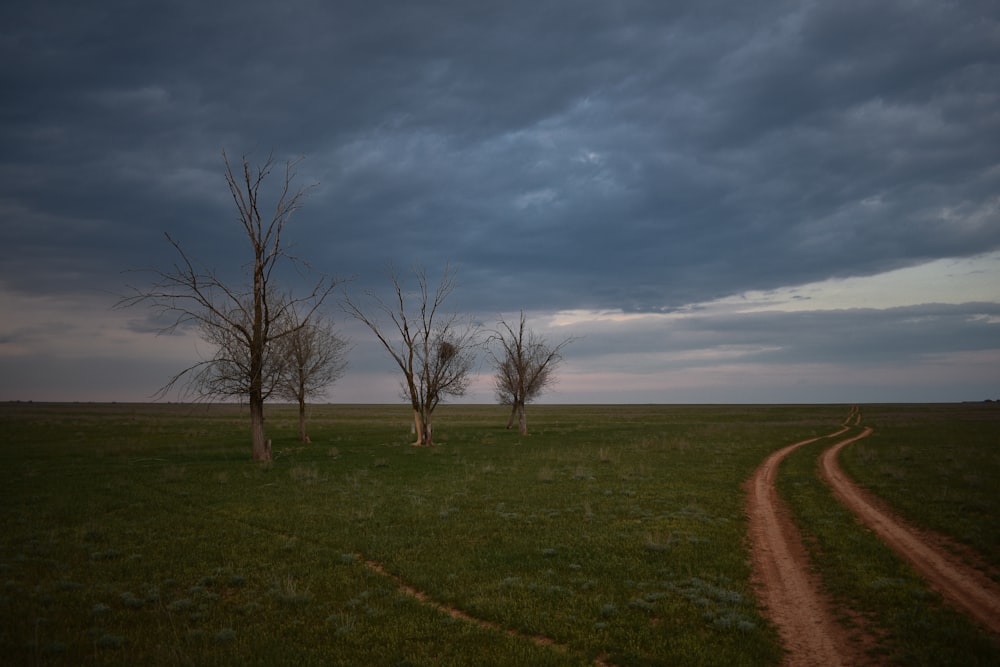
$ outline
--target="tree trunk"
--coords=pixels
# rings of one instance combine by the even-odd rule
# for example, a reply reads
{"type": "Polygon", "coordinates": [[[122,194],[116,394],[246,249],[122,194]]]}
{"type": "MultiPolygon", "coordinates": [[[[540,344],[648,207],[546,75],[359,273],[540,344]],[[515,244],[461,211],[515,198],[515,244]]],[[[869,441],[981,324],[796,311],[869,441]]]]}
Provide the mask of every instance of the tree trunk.
{"type": "Polygon", "coordinates": [[[264,433],[264,423],[263,400],[262,396],[250,396],[250,403],[251,429],[252,442],[253,460],[258,461],[267,461],[271,460],[271,453],[270,442],[265,440],[264,433]]]}
{"type": "Polygon", "coordinates": [[[422,446],[424,443],[424,426],[422,416],[419,409],[414,408],[414,432],[417,440],[413,444],[413,446],[422,446]]]}
{"type": "Polygon", "coordinates": [[[420,408],[414,408],[414,431],[416,435],[416,440],[411,446],[432,446],[433,444],[431,417],[429,413],[425,414],[420,408]]]}
{"type": "Polygon", "coordinates": [[[299,404],[299,438],[300,442],[311,442],[306,432],[306,415],[305,417],[306,407],[304,398],[300,397],[298,402],[299,404]]]}
{"type": "Polygon", "coordinates": [[[516,400],[512,405],[512,409],[507,423],[506,425],[506,429],[509,430],[513,428],[514,421],[517,414],[517,405],[516,400]]]}
{"type": "Polygon", "coordinates": [[[523,436],[528,434],[526,419],[526,414],[525,407],[524,403],[519,403],[517,408],[519,419],[519,434],[523,436]]]}
{"type": "Polygon", "coordinates": [[[263,247],[256,238],[252,238],[255,252],[253,287],[253,311],[252,334],[248,344],[250,358],[249,399],[251,418],[253,461],[271,461],[271,443],[264,438],[264,409],[263,370],[267,341],[266,335],[265,308],[266,301],[264,271],[263,247]]]}

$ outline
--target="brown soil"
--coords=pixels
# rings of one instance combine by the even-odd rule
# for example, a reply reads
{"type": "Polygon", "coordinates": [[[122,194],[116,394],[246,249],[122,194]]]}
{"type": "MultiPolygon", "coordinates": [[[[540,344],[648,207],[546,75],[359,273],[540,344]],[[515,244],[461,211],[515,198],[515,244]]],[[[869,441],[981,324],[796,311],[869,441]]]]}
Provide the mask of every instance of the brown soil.
{"type": "MultiPolygon", "coordinates": [[[[783,503],[778,498],[774,482],[780,462],[795,449],[820,439],[814,438],[784,447],[768,457],[749,480],[747,507],[754,579],[765,612],[777,626],[787,651],[785,664],[796,667],[802,665],[850,665],[866,663],[863,647],[872,641],[871,637],[852,636],[835,618],[836,614],[850,614],[849,610],[835,610],[823,593],[820,583],[810,572],[809,560],[800,535],[783,503]]],[[[837,463],[836,456],[843,447],[872,433],[872,428],[866,428],[859,434],[840,441],[825,451],[820,460],[822,475],[831,486],[837,498],[884,541],[912,564],[945,599],[966,612],[990,631],[1000,634],[1000,586],[969,562],[980,562],[972,556],[960,557],[956,548],[944,537],[910,527],[882,507],[848,478],[837,463]]],[[[859,425],[861,413],[855,408],[846,419],[844,428],[827,436],[834,437],[845,432],[849,424],[859,425]]]]}
{"type": "MultiPolygon", "coordinates": [[[[821,471],[839,500],[856,514],[860,521],[876,533],[880,538],[913,566],[948,602],[962,610],[993,633],[1000,634],[1000,585],[968,561],[980,561],[966,549],[957,548],[945,537],[926,530],[916,529],[894,515],[849,479],[837,463],[837,454],[849,441],[843,441],[826,450],[820,460],[821,471]],[[963,559],[961,552],[969,554],[963,559]]],[[[865,436],[872,430],[866,429],[865,436]]]]}
{"type": "MultiPolygon", "coordinates": [[[[773,453],[762,463],[748,483],[748,505],[749,531],[754,579],[765,613],[777,626],[787,652],[784,664],[795,667],[810,665],[855,665],[864,663],[861,647],[852,640],[847,630],[837,623],[831,605],[822,593],[819,584],[810,573],[809,559],[797,529],[791,520],[787,509],[777,496],[775,481],[778,467],[782,460],[797,448],[816,441],[819,437],[789,445],[773,453]]],[[[846,432],[846,428],[830,435],[846,432]]]]}

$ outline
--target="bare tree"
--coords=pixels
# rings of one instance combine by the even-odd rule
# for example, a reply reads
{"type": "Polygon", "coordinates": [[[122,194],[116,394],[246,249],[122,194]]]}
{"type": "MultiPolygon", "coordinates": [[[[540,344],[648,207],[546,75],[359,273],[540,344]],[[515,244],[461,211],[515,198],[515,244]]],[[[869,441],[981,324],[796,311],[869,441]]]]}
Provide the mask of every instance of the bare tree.
{"type": "MultiPolygon", "coordinates": [[[[200,399],[234,398],[244,401],[250,396],[252,375],[251,368],[252,351],[240,332],[252,330],[252,322],[248,319],[253,310],[247,302],[240,307],[230,308],[223,317],[221,313],[206,312],[198,323],[200,336],[215,348],[211,357],[185,369],[173,377],[161,391],[161,395],[182,378],[186,378],[186,392],[200,399]],[[229,327],[228,323],[240,323],[242,327],[229,327]]],[[[280,354],[275,354],[275,345],[269,345],[265,348],[261,367],[261,391],[263,399],[267,400],[274,391],[281,376],[283,360],[280,354]]],[[[283,330],[288,326],[286,321],[276,327],[283,330]]]]}
{"type": "Polygon", "coordinates": [[[341,378],[347,366],[348,342],[334,333],[332,323],[316,317],[315,321],[301,326],[294,326],[292,332],[280,340],[281,371],[277,380],[276,394],[280,397],[297,403],[299,416],[299,439],[303,442],[310,442],[306,429],[306,400],[318,395],[341,378]]]}
{"type": "Polygon", "coordinates": [[[278,188],[273,213],[266,218],[260,199],[262,185],[274,167],[272,155],[261,165],[253,167],[245,154],[237,170],[223,151],[226,179],[242,228],[250,247],[252,260],[244,266],[247,282],[241,285],[228,284],[212,269],[196,266],[177,241],[166,235],[180,258],[169,271],[153,270],[154,280],[150,288],[130,288],[133,293],[119,300],[118,308],[145,303],[168,322],[160,331],[165,334],[190,324],[197,324],[204,339],[220,347],[218,354],[175,375],[159,392],[165,396],[183,376],[192,379],[187,389],[202,398],[240,394],[245,396],[250,407],[252,451],[253,460],[270,460],[270,443],[264,436],[264,401],[273,385],[273,358],[268,354],[273,343],[307,325],[315,312],[339,282],[322,275],[305,297],[279,296],[275,269],[285,261],[302,263],[290,254],[281,236],[293,213],[300,208],[307,189],[293,189],[295,162],[286,162],[283,182],[278,188]],[[292,312],[302,313],[297,325],[289,326],[292,312]]]}
{"type": "Polygon", "coordinates": [[[526,328],[525,313],[521,311],[517,331],[501,318],[498,327],[487,340],[487,347],[496,371],[494,382],[497,400],[501,405],[510,405],[512,409],[506,428],[512,429],[515,417],[518,418],[520,435],[528,435],[525,405],[533,401],[555,381],[554,372],[562,360],[561,351],[576,338],[567,338],[554,347],[550,347],[543,338],[526,328]]]}
{"type": "Polygon", "coordinates": [[[443,303],[456,286],[446,266],[441,282],[434,292],[430,290],[425,270],[415,271],[418,287],[415,293],[406,293],[395,271],[389,272],[394,292],[393,301],[388,303],[369,291],[368,296],[374,306],[391,324],[383,324],[375,313],[367,311],[348,296],[344,306],[348,313],[368,326],[389,353],[403,374],[402,391],[404,398],[410,402],[414,416],[415,447],[433,445],[432,415],[439,402],[447,397],[462,396],[467,390],[473,365],[478,330],[475,325],[461,321],[457,315],[444,315],[439,312],[443,303]]]}

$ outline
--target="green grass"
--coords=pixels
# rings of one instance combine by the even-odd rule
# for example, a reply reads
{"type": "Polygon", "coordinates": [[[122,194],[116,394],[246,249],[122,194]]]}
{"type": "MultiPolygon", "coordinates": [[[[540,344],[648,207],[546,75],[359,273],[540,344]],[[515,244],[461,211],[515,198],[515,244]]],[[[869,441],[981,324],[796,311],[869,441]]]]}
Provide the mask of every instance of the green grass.
{"type": "MultiPolygon", "coordinates": [[[[779,493],[789,503],[826,588],[843,609],[854,613],[848,623],[880,637],[879,655],[895,665],[1000,665],[1000,644],[964,616],[943,604],[938,594],[928,588],[922,579],[872,533],[859,525],[850,512],[841,506],[818,476],[817,457],[838,439],[829,439],[806,446],[787,458],[779,475],[779,493]]],[[[947,498],[964,507],[979,503],[996,505],[998,485],[986,493],[979,486],[960,483],[939,461],[947,459],[957,466],[979,470],[983,478],[997,479],[996,443],[1000,430],[1000,411],[988,405],[944,406],[868,406],[863,409],[864,424],[875,427],[873,435],[847,446],[840,458],[851,476],[885,499],[914,524],[935,529],[953,537],[980,535],[981,541],[966,540],[978,546],[989,545],[998,533],[994,515],[950,513],[951,521],[941,519],[950,512],[935,505],[934,498],[947,498]],[[945,433],[962,433],[968,446],[951,449],[949,454],[938,451],[945,433]]]]}
{"type": "Polygon", "coordinates": [[[854,478],[891,504],[894,509],[909,520],[950,536],[976,550],[1000,571],[1000,472],[1000,405],[993,403],[977,403],[958,406],[939,405],[923,406],[881,406],[870,418],[877,419],[878,429],[873,436],[850,447],[842,456],[842,467],[854,478]]]}
{"type": "Polygon", "coordinates": [[[0,404],[0,583],[0,656],[5,664],[312,664],[577,665],[601,656],[616,664],[769,665],[781,662],[777,633],[759,614],[748,576],[742,484],[768,453],[785,444],[829,432],[846,416],[846,406],[532,406],[528,437],[504,430],[506,411],[499,406],[444,406],[438,410],[434,449],[410,448],[409,411],[395,406],[325,406],[312,408],[309,446],[297,443],[294,410],[272,406],[267,423],[276,458],[271,464],[250,463],[246,415],[235,406],[0,404]],[[458,620],[399,591],[395,580],[364,565],[369,559],[434,600],[514,633],[458,620]],[[531,636],[547,636],[560,646],[538,646],[531,636]]]}

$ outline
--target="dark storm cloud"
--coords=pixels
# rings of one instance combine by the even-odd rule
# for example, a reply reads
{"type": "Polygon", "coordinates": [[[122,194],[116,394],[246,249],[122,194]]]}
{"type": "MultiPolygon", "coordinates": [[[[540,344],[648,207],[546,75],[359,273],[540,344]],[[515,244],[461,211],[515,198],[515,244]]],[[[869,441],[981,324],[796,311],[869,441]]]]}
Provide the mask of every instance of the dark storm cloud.
{"type": "Polygon", "coordinates": [[[1000,34],[990,3],[591,3],[298,3],[218,3],[39,3],[4,9],[3,192],[6,248],[17,245],[21,262],[7,279],[24,288],[35,283],[29,261],[87,275],[92,261],[120,261],[125,248],[143,262],[161,256],[149,247],[166,230],[220,262],[229,260],[223,225],[229,222],[219,152],[308,156],[299,171],[322,186],[302,212],[298,239],[322,268],[344,275],[384,274],[385,263],[458,264],[470,290],[500,307],[616,307],[654,310],[748,289],[884,270],[940,256],[966,255],[1000,246],[997,220],[1000,34]]]}

